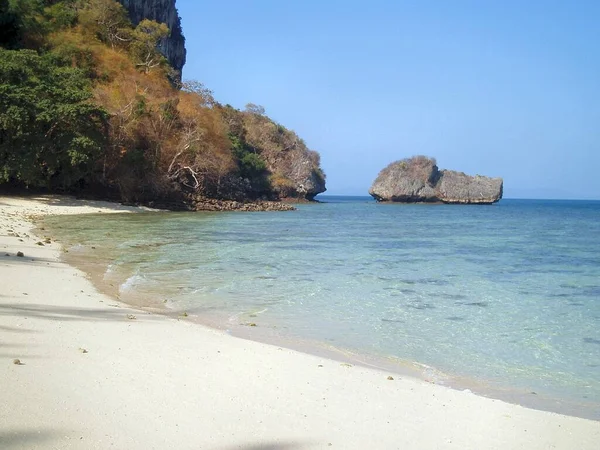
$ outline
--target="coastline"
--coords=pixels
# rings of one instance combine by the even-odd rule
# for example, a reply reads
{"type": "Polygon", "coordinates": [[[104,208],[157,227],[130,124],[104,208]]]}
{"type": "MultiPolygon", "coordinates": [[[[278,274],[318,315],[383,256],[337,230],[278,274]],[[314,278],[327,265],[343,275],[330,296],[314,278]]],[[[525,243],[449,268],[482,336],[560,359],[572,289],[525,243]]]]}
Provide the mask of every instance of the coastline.
{"type": "Polygon", "coordinates": [[[53,196],[41,200],[0,197],[0,276],[3,287],[0,297],[0,352],[2,359],[0,377],[9,388],[0,393],[0,442],[3,448],[115,448],[341,448],[595,448],[600,437],[600,422],[534,410],[425,382],[409,376],[397,376],[382,370],[348,365],[329,359],[241,338],[194,323],[133,308],[97,291],[82,272],[59,261],[60,246],[56,243],[42,245],[44,236],[33,236],[31,217],[42,214],[137,211],[141,209],[102,202],[86,202],[53,196]],[[17,357],[24,365],[12,364],[17,357]]]}

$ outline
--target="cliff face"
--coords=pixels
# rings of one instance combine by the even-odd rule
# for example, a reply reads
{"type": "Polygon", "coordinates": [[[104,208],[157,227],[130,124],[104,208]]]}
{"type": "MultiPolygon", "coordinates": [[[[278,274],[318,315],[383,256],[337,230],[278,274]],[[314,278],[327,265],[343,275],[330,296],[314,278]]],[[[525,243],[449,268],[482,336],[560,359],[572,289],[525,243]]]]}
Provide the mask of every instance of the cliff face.
{"type": "Polygon", "coordinates": [[[503,180],[499,178],[493,178],[481,176],[470,176],[460,172],[445,170],[439,170],[434,159],[420,156],[392,163],[380,172],[368,193],[378,201],[385,201],[411,203],[426,202],[458,203],[469,204],[489,204],[497,202],[502,198],[503,188],[503,180]]]}
{"type": "Polygon", "coordinates": [[[243,160],[249,157],[259,156],[264,163],[264,170],[261,177],[268,176],[268,183],[262,183],[258,180],[260,185],[268,184],[269,193],[257,191],[258,196],[269,195],[279,198],[291,198],[313,200],[316,195],[326,191],[325,175],[320,165],[320,155],[307,147],[306,143],[293,131],[286,128],[265,115],[264,108],[254,105],[250,105],[253,109],[247,109],[243,111],[236,110],[230,107],[223,108],[224,120],[228,125],[230,134],[234,135],[242,152],[237,155],[243,160]]]}
{"type": "Polygon", "coordinates": [[[318,194],[326,191],[325,180],[320,164],[318,154],[302,147],[287,152],[275,162],[271,162],[267,157],[267,163],[271,172],[288,180],[289,184],[280,188],[275,187],[277,194],[282,198],[290,197],[311,200],[318,194]]]}
{"type": "Polygon", "coordinates": [[[440,194],[440,199],[445,203],[479,203],[486,204],[498,202],[502,197],[503,191],[503,180],[500,178],[491,178],[479,175],[475,176],[469,176],[461,172],[443,170],[437,187],[440,194]]]}
{"type": "Polygon", "coordinates": [[[175,4],[177,0],[119,0],[128,11],[130,18],[134,25],[145,19],[149,19],[160,23],[164,23],[170,28],[170,36],[161,42],[159,45],[160,50],[167,59],[172,67],[179,72],[178,78],[181,79],[181,71],[186,61],[185,39],[183,35],[179,15],[175,4]]]}

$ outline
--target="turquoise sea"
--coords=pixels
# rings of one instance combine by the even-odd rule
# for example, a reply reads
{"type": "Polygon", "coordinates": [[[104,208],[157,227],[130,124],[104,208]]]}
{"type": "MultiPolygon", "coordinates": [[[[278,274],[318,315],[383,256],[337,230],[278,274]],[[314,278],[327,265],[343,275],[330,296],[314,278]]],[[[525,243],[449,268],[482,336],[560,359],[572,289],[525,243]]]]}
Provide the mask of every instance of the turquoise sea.
{"type": "Polygon", "coordinates": [[[550,410],[600,419],[600,201],[505,200],[490,206],[377,204],[368,197],[324,197],[323,203],[298,205],[298,211],[265,213],[161,213],[47,217],[45,224],[69,251],[66,258],[94,274],[100,284],[113,289],[124,301],[165,307],[168,311],[217,326],[238,335],[276,343],[297,343],[309,351],[323,349],[386,367],[413,368],[427,380],[550,410]]]}

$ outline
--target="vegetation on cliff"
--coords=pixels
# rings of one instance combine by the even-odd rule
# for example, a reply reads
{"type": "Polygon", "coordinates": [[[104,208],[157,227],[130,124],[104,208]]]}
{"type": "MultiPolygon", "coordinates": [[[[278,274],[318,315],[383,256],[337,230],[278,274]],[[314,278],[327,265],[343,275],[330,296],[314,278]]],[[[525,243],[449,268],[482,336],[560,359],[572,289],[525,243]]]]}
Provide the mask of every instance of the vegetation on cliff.
{"type": "Polygon", "coordinates": [[[166,25],[143,19],[134,28],[122,4],[112,0],[0,0],[0,182],[65,191],[92,192],[130,202],[158,202],[192,206],[198,198],[239,200],[299,197],[311,198],[325,189],[318,153],[311,151],[295,133],[267,117],[262,107],[250,105],[242,111],[216,101],[209,90],[196,81],[172,86],[173,71],[156,45],[170,33],[166,25]]]}

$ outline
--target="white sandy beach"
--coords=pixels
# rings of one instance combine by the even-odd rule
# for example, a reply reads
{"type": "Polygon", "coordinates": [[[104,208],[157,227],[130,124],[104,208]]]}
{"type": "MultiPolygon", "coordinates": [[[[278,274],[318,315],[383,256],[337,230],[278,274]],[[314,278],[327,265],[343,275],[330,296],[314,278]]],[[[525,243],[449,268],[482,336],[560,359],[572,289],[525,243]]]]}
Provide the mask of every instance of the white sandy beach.
{"type": "Polygon", "coordinates": [[[600,449],[600,422],[529,409],[378,370],[341,364],[335,361],[243,339],[190,322],[136,310],[98,292],[82,272],[59,261],[60,247],[57,243],[37,245],[44,237],[31,235],[31,215],[133,211],[137,209],[103,202],[76,201],[67,197],[0,198],[0,449],[314,449],[600,449]]]}

